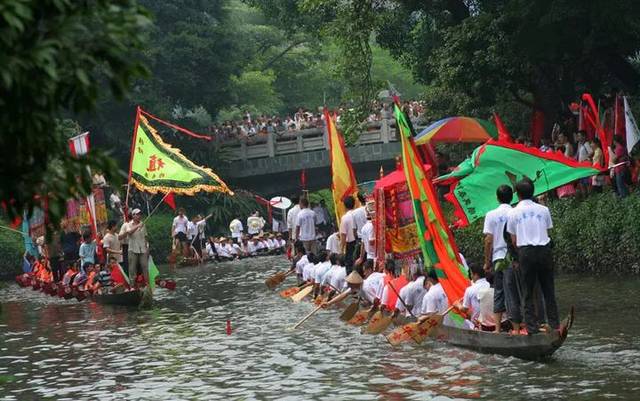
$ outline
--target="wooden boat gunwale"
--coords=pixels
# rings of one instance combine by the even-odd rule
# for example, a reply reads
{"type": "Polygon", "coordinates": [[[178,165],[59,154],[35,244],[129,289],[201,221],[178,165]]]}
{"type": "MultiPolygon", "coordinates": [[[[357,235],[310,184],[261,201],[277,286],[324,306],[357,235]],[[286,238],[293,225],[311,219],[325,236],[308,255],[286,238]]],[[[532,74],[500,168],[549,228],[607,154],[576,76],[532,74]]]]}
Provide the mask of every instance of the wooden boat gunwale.
{"type": "Polygon", "coordinates": [[[97,303],[106,305],[127,306],[139,306],[142,300],[142,290],[138,289],[130,291],[115,294],[95,294],[91,296],[92,300],[97,303]]]}

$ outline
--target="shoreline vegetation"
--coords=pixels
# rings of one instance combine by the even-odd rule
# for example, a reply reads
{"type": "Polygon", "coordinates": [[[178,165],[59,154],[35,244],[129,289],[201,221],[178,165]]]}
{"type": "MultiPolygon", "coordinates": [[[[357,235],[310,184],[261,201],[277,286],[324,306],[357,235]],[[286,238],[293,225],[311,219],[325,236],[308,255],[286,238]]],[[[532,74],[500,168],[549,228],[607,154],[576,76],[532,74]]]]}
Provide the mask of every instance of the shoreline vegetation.
{"type": "MultiPolygon", "coordinates": [[[[593,194],[584,199],[575,199],[553,200],[548,203],[555,225],[552,231],[554,260],[557,271],[564,273],[578,273],[597,274],[614,273],[620,275],[640,275],[640,248],[636,246],[640,241],[640,197],[636,192],[623,199],[618,199],[612,191],[600,194],[593,194]]],[[[20,273],[23,253],[23,242],[18,234],[0,229],[0,280],[11,280],[20,273]]],[[[152,250],[151,255],[160,263],[165,263],[171,248],[171,240],[167,232],[173,218],[172,213],[160,212],[151,217],[146,223],[152,250]]],[[[463,229],[455,231],[455,237],[461,251],[467,259],[479,262],[482,258],[482,219],[463,229]]],[[[226,227],[214,227],[214,232],[226,234],[226,227]]],[[[229,210],[223,214],[234,214],[234,210],[229,210]]],[[[449,205],[444,203],[445,210],[450,211],[449,205]]],[[[0,224],[7,225],[3,220],[0,224]]]]}

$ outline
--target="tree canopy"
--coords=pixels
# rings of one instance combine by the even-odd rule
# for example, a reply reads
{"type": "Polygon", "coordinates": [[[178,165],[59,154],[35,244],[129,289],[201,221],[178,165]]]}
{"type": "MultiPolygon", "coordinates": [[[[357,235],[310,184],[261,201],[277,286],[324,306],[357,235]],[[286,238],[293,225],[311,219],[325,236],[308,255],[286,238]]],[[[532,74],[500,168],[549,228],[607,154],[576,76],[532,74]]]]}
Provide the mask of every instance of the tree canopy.
{"type": "Polygon", "coordinates": [[[0,137],[0,198],[11,215],[20,214],[24,207],[29,208],[45,199],[52,222],[60,219],[67,200],[90,190],[91,178],[86,167],[92,167],[105,172],[109,178],[114,178],[119,168],[101,151],[92,152],[91,158],[73,159],[69,153],[64,130],[57,122],[65,113],[89,111],[94,108],[99,91],[104,88],[117,97],[122,97],[132,80],[146,72],[138,57],[131,57],[131,51],[142,48],[143,33],[151,23],[147,13],[133,0],[80,2],[69,0],[7,0],[0,3],[0,101],[0,123],[2,130],[0,137]]]}

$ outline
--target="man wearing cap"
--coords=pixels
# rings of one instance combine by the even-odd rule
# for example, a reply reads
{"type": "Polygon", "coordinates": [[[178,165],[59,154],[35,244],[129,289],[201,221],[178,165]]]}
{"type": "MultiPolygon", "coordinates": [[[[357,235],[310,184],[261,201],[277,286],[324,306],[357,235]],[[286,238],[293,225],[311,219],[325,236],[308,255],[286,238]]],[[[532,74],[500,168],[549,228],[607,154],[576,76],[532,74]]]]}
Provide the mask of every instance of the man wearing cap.
{"type": "Polygon", "coordinates": [[[344,280],[346,284],[347,289],[343,291],[329,301],[322,304],[323,308],[339,302],[343,300],[350,295],[357,295],[359,292],[363,283],[363,279],[357,271],[353,271],[344,280]]]}
{"type": "Polygon", "coordinates": [[[148,250],[147,231],[143,222],[141,221],[142,213],[140,209],[137,208],[132,211],[133,220],[126,232],[126,236],[128,237],[128,250],[129,274],[130,282],[134,284],[138,271],[140,270],[144,277],[146,282],[148,282],[148,250]]]}

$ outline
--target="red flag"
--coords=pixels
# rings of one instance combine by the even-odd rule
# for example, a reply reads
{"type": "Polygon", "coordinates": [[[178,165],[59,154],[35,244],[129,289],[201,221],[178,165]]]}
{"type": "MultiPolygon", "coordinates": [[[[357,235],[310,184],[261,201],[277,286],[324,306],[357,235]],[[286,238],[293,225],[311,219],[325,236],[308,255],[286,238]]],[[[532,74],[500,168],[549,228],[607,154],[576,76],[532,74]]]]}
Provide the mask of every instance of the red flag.
{"type": "Polygon", "coordinates": [[[581,98],[587,105],[585,108],[585,116],[587,121],[594,129],[601,143],[604,159],[604,163],[605,167],[608,166],[609,160],[609,153],[608,149],[611,144],[604,129],[600,120],[599,111],[598,107],[596,105],[594,100],[590,94],[584,93],[581,98]]]}
{"type": "Polygon", "coordinates": [[[300,180],[301,186],[303,190],[306,189],[306,169],[304,169],[301,171],[300,180]]]}
{"type": "Polygon", "coordinates": [[[169,192],[163,199],[164,202],[171,208],[175,211],[176,210],[176,206],[174,194],[173,192],[169,192]]]}
{"type": "Polygon", "coordinates": [[[498,137],[499,141],[513,142],[510,134],[499,117],[497,113],[494,113],[494,119],[498,132],[498,137]]]}
{"type": "Polygon", "coordinates": [[[544,126],[545,116],[543,111],[535,109],[533,113],[531,124],[531,136],[533,144],[537,147],[540,147],[540,142],[544,133],[544,126]]]}

